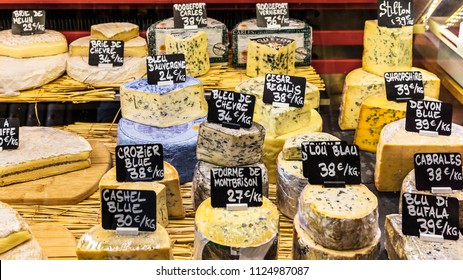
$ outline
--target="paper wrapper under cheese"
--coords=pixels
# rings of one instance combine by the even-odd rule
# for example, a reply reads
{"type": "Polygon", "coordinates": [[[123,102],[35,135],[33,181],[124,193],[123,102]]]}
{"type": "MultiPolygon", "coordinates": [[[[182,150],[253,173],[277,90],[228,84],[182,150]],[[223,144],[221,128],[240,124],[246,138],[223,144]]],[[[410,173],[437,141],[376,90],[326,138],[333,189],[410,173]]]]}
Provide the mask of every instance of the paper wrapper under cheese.
{"type": "Polygon", "coordinates": [[[367,247],[355,250],[333,250],[325,248],[314,242],[312,238],[307,233],[300,223],[300,218],[297,214],[294,218],[293,229],[293,237],[292,258],[295,260],[375,260],[379,258],[380,252],[380,241],[381,233],[378,231],[373,243],[367,247]]]}
{"type": "Polygon", "coordinates": [[[194,259],[199,260],[203,259],[208,260],[248,259],[261,260],[273,260],[277,259],[278,242],[279,234],[279,214],[277,208],[271,201],[264,197],[262,207],[251,207],[246,210],[238,211],[229,211],[224,208],[212,208],[210,198],[209,198],[202,203],[196,212],[195,223],[194,259]]]}

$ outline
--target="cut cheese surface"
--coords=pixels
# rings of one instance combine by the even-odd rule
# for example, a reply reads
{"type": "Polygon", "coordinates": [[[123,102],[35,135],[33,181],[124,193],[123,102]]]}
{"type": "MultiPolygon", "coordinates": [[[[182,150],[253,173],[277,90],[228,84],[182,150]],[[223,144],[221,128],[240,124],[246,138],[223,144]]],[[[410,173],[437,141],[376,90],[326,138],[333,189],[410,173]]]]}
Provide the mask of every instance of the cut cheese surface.
{"type": "Polygon", "coordinates": [[[1,254],[25,242],[32,238],[32,237],[31,233],[27,230],[22,230],[24,231],[20,231],[12,233],[6,237],[2,238],[0,238],[0,254],[1,254]]]}
{"type": "Polygon", "coordinates": [[[412,132],[405,131],[405,118],[386,125],[381,132],[377,148],[375,171],[375,185],[378,191],[385,192],[391,192],[400,191],[403,180],[408,173],[413,169],[414,163],[414,153],[441,153],[457,152],[463,154],[463,127],[454,123],[452,125],[452,134],[449,136],[441,136],[431,137],[412,132]]]}
{"type": "Polygon", "coordinates": [[[93,39],[108,40],[118,40],[127,41],[138,36],[139,36],[139,29],[138,25],[126,22],[113,22],[111,23],[105,23],[93,25],[91,27],[91,33],[90,37],[93,39]]]}
{"type": "Polygon", "coordinates": [[[283,147],[282,154],[284,160],[297,160],[302,161],[302,143],[309,141],[339,141],[340,139],[328,133],[322,132],[307,132],[288,138],[285,142],[283,147]]]}
{"type": "Polygon", "coordinates": [[[169,218],[170,219],[183,219],[185,216],[185,210],[183,204],[182,194],[180,188],[180,182],[179,175],[176,169],[172,165],[165,161],[164,162],[164,176],[163,180],[157,181],[166,186],[166,193],[167,195],[166,200],[169,218]]]}
{"type": "Polygon", "coordinates": [[[328,188],[321,185],[307,185],[302,192],[299,199],[299,208],[298,213],[300,216],[302,225],[306,230],[310,237],[318,244],[326,248],[336,250],[353,250],[360,249],[373,244],[379,230],[378,221],[378,202],[376,196],[364,185],[347,185],[343,188],[328,188]]]}
{"type": "Polygon", "coordinates": [[[68,49],[67,41],[64,35],[57,31],[46,29],[44,34],[36,34],[25,36],[13,34],[10,29],[0,31],[0,56],[5,56],[15,58],[26,58],[37,57],[54,56],[60,54],[66,53],[68,49]]]}
{"type": "MultiPolygon", "coordinates": [[[[136,37],[124,42],[124,57],[146,57],[148,53],[148,49],[147,44],[145,39],[141,37],[136,37]]],[[[92,39],[90,36],[85,36],[73,41],[69,46],[69,54],[71,57],[76,56],[89,56],[89,44],[92,39]]]]}
{"type": "Polygon", "coordinates": [[[147,125],[159,127],[169,127],[183,124],[197,119],[207,115],[208,107],[204,94],[203,86],[201,82],[193,77],[187,76],[186,82],[175,84],[171,86],[165,86],[149,85],[146,78],[138,79],[134,81],[123,84],[120,89],[121,111],[123,117],[132,121],[147,125]]]}
{"type": "Polygon", "coordinates": [[[156,222],[163,226],[167,226],[168,222],[168,215],[166,201],[166,188],[163,184],[158,181],[144,182],[146,181],[130,182],[118,182],[116,178],[116,167],[113,167],[104,174],[99,183],[99,187],[100,195],[103,189],[118,189],[137,190],[141,190],[154,191],[156,194],[156,222]]]}
{"type": "Polygon", "coordinates": [[[173,259],[173,255],[171,245],[170,238],[165,228],[158,224],[155,232],[139,232],[138,236],[117,235],[115,230],[104,230],[99,224],[93,227],[81,237],[77,245],[76,253],[79,260],[169,260],[173,259]]]}

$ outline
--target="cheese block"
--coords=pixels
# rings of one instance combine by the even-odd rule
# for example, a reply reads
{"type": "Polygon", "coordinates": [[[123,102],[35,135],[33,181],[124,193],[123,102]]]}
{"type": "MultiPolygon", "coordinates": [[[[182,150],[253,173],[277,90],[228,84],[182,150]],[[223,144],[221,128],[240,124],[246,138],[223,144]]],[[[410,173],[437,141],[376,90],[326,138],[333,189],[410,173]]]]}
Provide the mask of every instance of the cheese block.
{"type": "Polygon", "coordinates": [[[5,150],[0,153],[0,186],[29,181],[73,171],[91,166],[89,156],[92,149],[89,143],[82,137],[76,134],[58,129],[49,127],[20,127],[19,132],[20,141],[18,149],[10,150],[5,150]]]}
{"type": "Polygon", "coordinates": [[[7,203],[0,202],[0,260],[41,260],[46,258],[42,250],[42,249],[33,236],[31,231],[28,225],[18,212],[11,207],[7,203]]]}
{"type": "Polygon", "coordinates": [[[380,255],[380,240],[381,234],[379,230],[372,244],[363,248],[355,250],[334,250],[325,248],[315,242],[301,225],[300,218],[297,214],[294,218],[293,227],[292,259],[297,260],[377,260],[380,255]]]}
{"type": "Polygon", "coordinates": [[[263,148],[262,160],[267,168],[269,175],[269,183],[273,184],[276,183],[277,173],[277,160],[278,154],[282,151],[285,141],[291,137],[304,133],[321,131],[323,126],[323,121],[320,115],[317,111],[312,109],[311,114],[311,120],[306,127],[300,129],[277,137],[266,135],[265,138],[263,148]]]}
{"type": "Polygon", "coordinates": [[[56,54],[58,55],[40,57],[26,58],[13,58],[4,56],[0,56],[0,65],[9,66],[7,67],[0,67],[0,95],[19,95],[19,91],[39,87],[52,81],[60,77],[66,69],[66,62],[68,57],[68,53],[56,54]]]}
{"type": "Polygon", "coordinates": [[[93,25],[91,27],[90,37],[93,39],[106,40],[118,40],[127,41],[131,39],[139,36],[139,29],[138,25],[127,22],[113,22],[109,23],[104,23],[93,25]]]}
{"type": "MultiPolygon", "coordinates": [[[[204,31],[207,36],[207,47],[210,63],[219,62],[228,62],[228,31],[225,24],[212,18],[207,18],[207,26],[198,28],[197,31],[204,31]]],[[[165,41],[166,35],[186,31],[182,28],[174,28],[174,19],[172,17],[157,22],[150,26],[147,31],[147,37],[150,55],[157,55],[166,54],[166,46],[165,41]]]]}
{"type": "Polygon", "coordinates": [[[156,194],[156,222],[163,226],[167,226],[168,222],[168,214],[166,202],[166,188],[163,184],[158,181],[149,181],[127,182],[118,182],[116,178],[116,167],[113,167],[104,174],[99,183],[99,187],[100,195],[103,189],[112,189],[141,190],[154,191],[156,194]]]}
{"type": "Polygon", "coordinates": [[[417,190],[416,185],[415,173],[414,169],[408,173],[404,179],[402,185],[400,193],[399,208],[399,213],[402,213],[402,197],[404,193],[420,194],[425,195],[452,197],[456,198],[459,202],[459,222],[460,228],[463,228],[463,190],[454,190],[449,194],[441,193],[443,194],[433,194],[431,191],[417,190]]]}
{"type": "Polygon", "coordinates": [[[123,84],[120,89],[121,112],[123,117],[132,121],[147,125],[159,127],[169,127],[183,124],[197,119],[206,116],[208,111],[208,106],[204,94],[202,82],[188,75],[186,81],[182,83],[177,83],[170,86],[160,86],[148,84],[147,79],[143,78],[123,84]]]}
{"type": "Polygon", "coordinates": [[[398,260],[463,260],[463,236],[460,234],[458,241],[450,240],[444,240],[442,243],[438,242],[429,242],[420,240],[420,238],[416,236],[407,236],[402,233],[402,215],[398,214],[390,214],[386,216],[385,227],[385,246],[389,259],[398,260]]]}
{"type": "Polygon", "coordinates": [[[157,181],[166,186],[166,190],[167,194],[166,199],[167,207],[168,211],[169,219],[182,219],[186,216],[185,210],[183,205],[182,192],[181,194],[179,175],[176,169],[171,165],[168,162],[164,161],[164,176],[163,180],[157,181]]]}
{"type": "MultiPolygon", "coordinates": [[[[378,76],[367,72],[360,68],[351,71],[346,76],[342,93],[338,123],[341,129],[344,130],[356,129],[361,105],[364,100],[369,97],[376,94],[386,94],[385,87],[385,81],[383,76],[378,76]]],[[[439,98],[440,88],[440,80],[436,75],[423,69],[414,67],[410,71],[419,71],[422,73],[425,96],[431,97],[437,99],[439,98]]]]}
{"type": "Polygon", "coordinates": [[[92,66],[88,64],[88,56],[75,56],[68,59],[67,64],[66,73],[72,78],[80,82],[94,86],[105,86],[117,84],[117,85],[140,78],[146,75],[146,57],[125,57],[123,66],[117,67],[104,67],[92,66]]]}
{"type": "Polygon", "coordinates": [[[328,133],[322,132],[307,132],[288,138],[285,142],[282,152],[282,158],[285,160],[297,160],[302,161],[302,143],[310,141],[340,141],[340,139],[328,133]]]}
{"type": "Polygon", "coordinates": [[[79,260],[172,260],[173,256],[170,238],[165,228],[158,224],[155,232],[139,232],[138,236],[119,235],[113,230],[104,230],[100,225],[96,225],[81,237],[77,245],[76,253],[79,260]]]}
{"type": "Polygon", "coordinates": [[[179,174],[181,184],[192,181],[193,171],[196,164],[196,149],[199,127],[199,125],[207,118],[203,117],[180,125],[163,128],[146,125],[131,121],[125,118],[121,118],[118,125],[118,132],[117,145],[124,145],[151,144],[162,144],[163,148],[163,155],[164,159],[175,167],[179,174]]]}
{"type": "Polygon", "coordinates": [[[263,76],[268,73],[278,74],[293,75],[295,72],[295,62],[296,42],[291,39],[280,37],[263,37],[261,38],[249,39],[248,46],[248,50],[246,68],[246,76],[252,77],[263,76]]]}
{"type": "Polygon", "coordinates": [[[362,68],[366,71],[379,76],[383,76],[385,72],[402,71],[410,71],[412,66],[413,32],[413,26],[405,26],[397,28],[391,28],[378,26],[377,20],[365,20],[364,35],[364,48],[362,58],[362,68]]]}
{"type": "Polygon", "coordinates": [[[403,180],[408,173],[414,168],[414,162],[413,158],[415,153],[446,153],[453,152],[463,154],[463,127],[454,123],[452,125],[452,134],[449,136],[440,135],[435,137],[426,136],[413,132],[407,132],[405,129],[405,118],[386,125],[381,132],[377,148],[375,171],[375,185],[378,191],[385,192],[391,192],[400,191],[403,180]]]}
{"type": "Polygon", "coordinates": [[[223,127],[222,125],[205,121],[200,126],[198,138],[198,142],[196,152],[196,156],[199,161],[205,161],[217,165],[230,167],[256,163],[260,161],[262,156],[262,148],[265,135],[265,128],[259,124],[254,122],[250,128],[245,128],[235,129],[223,127]]]}
{"type": "MultiPolygon", "coordinates": [[[[195,168],[194,173],[192,184],[191,193],[191,197],[192,201],[193,209],[196,210],[202,202],[211,196],[211,170],[216,167],[222,167],[217,165],[208,163],[203,161],[198,161],[195,168]]],[[[262,194],[268,197],[268,191],[269,187],[268,178],[268,173],[266,168],[264,164],[260,162],[257,163],[239,166],[242,167],[257,167],[261,168],[262,172],[262,194]]]]}
{"type": "Polygon", "coordinates": [[[295,131],[304,127],[310,122],[311,118],[312,107],[306,105],[301,108],[293,107],[281,108],[283,107],[275,107],[270,104],[265,104],[262,102],[258,102],[260,103],[256,103],[256,108],[255,113],[257,113],[255,121],[259,123],[265,127],[266,135],[277,137],[291,132],[295,131]]]}
{"type": "MultiPolygon", "coordinates": [[[[0,31],[0,56],[5,56],[15,58],[27,58],[38,57],[53,56],[67,52],[68,48],[66,37],[61,32],[46,29],[44,34],[36,34],[25,36],[12,34],[11,29],[0,31]]],[[[5,66],[9,64],[1,64],[5,66]]]]}
{"type": "Polygon", "coordinates": [[[195,221],[195,234],[193,259],[200,260],[235,260],[239,259],[244,260],[273,260],[277,259],[279,228],[279,214],[275,205],[267,198],[263,196],[263,205],[260,207],[251,207],[246,210],[234,211],[229,211],[224,208],[212,208],[210,198],[206,199],[199,207],[196,212],[195,221]]]}
{"type": "MultiPolygon", "coordinates": [[[[264,76],[260,76],[262,77],[257,77],[249,79],[237,85],[234,92],[238,92],[246,94],[250,94],[256,96],[256,107],[254,115],[254,118],[258,117],[259,114],[256,109],[260,107],[259,103],[263,103],[263,98],[265,78],[264,76]]],[[[306,82],[304,101],[304,106],[308,106],[314,109],[319,107],[320,99],[320,93],[319,88],[309,82],[306,82]]]]}
{"type": "Polygon", "coordinates": [[[232,59],[234,67],[245,67],[248,56],[248,45],[249,39],[259,38],[269,36],[278,36],[294,40],[296,43],[296,66],[310,65],[312,48],[312,28],[305,22],[300,20],[289,18],[289,26],[279,27],[259,27],[258,28],[256,18],[246,20],[237,24],[232,31],[233,51],[233,55],[232,59]]]}
{"type": "MultiPolygon", "coordinates": [[[[124,57],[146,57],[148,53],[147,43],[145,39],[141,37],[136,37],[125,42],[124,43],[124,57]]],[[[75,40],[69,45],[69,54],[71,57],[76,56],[89,56],[89,44],[92,39],[89,35],[75,40]]]]}
{"type": "Polygon", "coordinates": [[[209,71],[210,67],[209,57],[207,49],[207,45],[208,41],[206,33],[202,31],[197,32],[185,31],[181,33],[171,34],[166,34],[165,40],[166,50],[166,54],[184,54],[186,63],[186,75],[196,77],[206,74],[209,71]]]}
{"type": "Polygon", "coordinates": [[[342,188],[328,188],[321,185],[307,185],[302,192],[299,199],[299,208],[298,213],[301,219],[301,224],[311,238],[318,244],[326,248],[336,250],[354,250],[363,248],[374,244],[376,236],[380,230],[378,224],[378,202],[376,196],[363,184],[357,185],[347,185],[342,188]]]}

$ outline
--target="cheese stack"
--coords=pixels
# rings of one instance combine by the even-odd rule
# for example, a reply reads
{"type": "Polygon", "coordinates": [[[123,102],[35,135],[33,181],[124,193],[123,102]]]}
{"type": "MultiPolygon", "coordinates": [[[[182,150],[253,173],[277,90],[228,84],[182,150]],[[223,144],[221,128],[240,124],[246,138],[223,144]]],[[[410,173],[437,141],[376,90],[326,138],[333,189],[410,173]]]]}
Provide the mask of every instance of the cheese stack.
{"type": "Polygon", "coordinates": [[[303,173],[302,152],[302,143],[306,141],[339,141],[339,138],[323,132],[308,132],[288,138],[285,143],[282,150],[279,154],[277,160],[277,186],[276,193],[277,195],[276,202],[279,209],[284,215],[291,219],[297,214],[298,204],[298,199],[303,189],[308,183],[308,179],[304,177],[303,173]]]}
{"type": "Polygon", "coordinates": [[[286,140],[293,136],[304,133],[311,132],[317,132],[322,130],[322,119],[319,113],[314,109],[319,107],[320,93],[318,88],[306,81],[304,105],[302,108],[291,107],[283,108],[272,107],[274,105],[263,103],[263,96],[265,77],[258,77],[246,81],[238,85],[234,91],[256,96],[256,103],[254,113],[254,120],[265,127],[266,132],[263,150],[263,161],[267,168],[269,173],[269,183],[276,183],[277,171],[276,163],[278,155],[281,151],[286,140]]]}
{"type": "Polygon", "coordinates": [[[246,210],[234,211],[229,211],[224,208],[213,208],[211,205],[211,199],[209,198],[202,202],[196,211],[195,222],[195,233],[193,258],[196,260],[273,260],[277,259],[278,252],[279,224],[279,213],[275,205],[267,198],[263,196],[263,205],[260,207],[250,207],[246,210]]]}
{"type": "Polygon", "coordinates": [[[90,36],[83,37],[72,42],[69,47],[69,51],[70,57],[68,61],[66,71],[69,76],[78,81],[94,86],[118,85],[128,81],[140,78],[146,75],[146,58],[148,51],[146,42],[143,38],[139,37],[139,27],[135,24],[124,22],[116,22],[114,23],[104,23],[91,26],[91,32],[90,36]],[[90,40],[120,40],[124,41],[124,61],[123,66],[117,67],[106,67],[92,66],[88,64],[89,56],[89,44],[90,40]]]}
{"type": "Polygon", "coordinates": [[[260,167],[262,171],[263,194],[268,195],[268,174],[267,169],[261,162],[262,152],[262,148],[266,131],[262,125],[254,122],[250,128],[243,128],[235,129],[223,127],[222,125],[205,121],[200,126],[196,151],[196,155],[198,162],[196,165],[192,185],[192,191],[191,195],[192,199],[193,207],[196,210],[204,199],[210,196],[210,170],[215,167],[234,167],[239,166],[260,167]]]}
{"type": "Polygon", "coordinates": [[[342,188],[329,188],[318,185],[312,185],[308,184],[301,193],[299,200],[299,209],[296,218],[293,240],[293,258],[298,259],[377,259],[379,255],[378,247],[380,236],[380,230],[378,224],[378,202],[376,197],[365,185],[347,185],[342,188]]]}
{"type": "Polygon", "coordinates": [[[0,95],[18,95],[20,90],[22,90],[39,87],[54,80],[62,75],[66,69],[67,53],[68,48],[66,38],[59,32],[51,30],[47,30],[42,34],[36,34],[24,36],[20,35],[14,35],[10,29],[0,31],[0,66],[0,95]]]}

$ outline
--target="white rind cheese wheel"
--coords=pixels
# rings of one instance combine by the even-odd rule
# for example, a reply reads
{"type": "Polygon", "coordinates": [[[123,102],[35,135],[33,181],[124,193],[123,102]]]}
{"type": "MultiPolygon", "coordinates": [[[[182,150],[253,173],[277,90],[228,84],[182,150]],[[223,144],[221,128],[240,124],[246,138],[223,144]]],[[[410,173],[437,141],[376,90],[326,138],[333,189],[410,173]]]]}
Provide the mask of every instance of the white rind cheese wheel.
{"type": "MultiPolygon", "coordinates": [[[[15,58],[28,58],[37,57],[54,56],[60,54],[66,53],[68,49],[68,46],[66,38],[62,33],[52,30],[45,30],[46,33],[29,35],[25,36],[13,34],[10,29],[1,31],[0,32],[0,56],[5,56],[15,58]]],[[[9,64],[0,64],[4,66],[9,64]]]]}
{"type": "Polygon", "coordinates": [[[378,231],[373,243],[367,247],[355,250],[333,250],[325,248],[314,242],[314,241],[307,233],[305,229],[301,226],[298,215],[294,216],[293,235],[292,258],[295,260],[375,260],[379,258],[380,252],[380,241],[381,233],[378,231]]]}
{"type": "Polygon", "coordinates": [[[342,188],[328,188],[321,185],[307,185],[302,192],[299,201],[299,209],[298,213],[301,218],[301,223],[311,238],[318,244],[326,248],[336,250],[353,250],[363,248],[373,244],[379,230],[378,221],[378,202],[376,196],[364,185],[347,185],[342,188]]]}
{"type": "Polygon", "coordinates": [[[127,41],[138,36],[139,34],[139,26],[132,23],[126,22],[112,22],[110,23],[104,23],[93,25],[91,27],[91,35],[90,35],[92,39],[107,40],[118,40],[127,41]]]}
{"type": "MultiPolygon", "coordinates": [[[[146,57],[148,53],[148,49],[147,44],[145,39],[141,37],[136,37],[125,42],[124,43],[124,57],[146,57]]],[[[71,57],[76,56],[89,56],[89,46],[90,40],[94,40],[90,36],[86,36],[75,40],[69,45],[69,54],[71,57]]]]}

